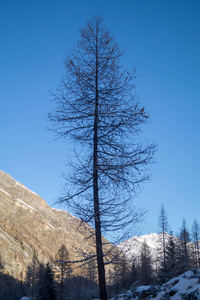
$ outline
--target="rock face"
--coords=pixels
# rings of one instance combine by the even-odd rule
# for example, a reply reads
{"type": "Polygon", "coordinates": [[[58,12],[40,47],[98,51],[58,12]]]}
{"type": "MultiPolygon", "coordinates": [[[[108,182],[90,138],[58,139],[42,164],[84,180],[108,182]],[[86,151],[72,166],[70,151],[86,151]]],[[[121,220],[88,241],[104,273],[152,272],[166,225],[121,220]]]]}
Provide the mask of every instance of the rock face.
{"type": "Polygon", "coordinates": [[[80,220],[64,211],[51,208],[47,204],[43,199],[33,192],[28,189],[22,184],[16,181],[10,176],[0,170],[0,253],[5,266],[6,272],[19,279],[21,272],[25,272],[27,266],[30,262],[33,256],[35,250],[40,261],[46,262],[53,258],[63,243],[69,251],[70,259],[80,259],[81,255],[77,253],[84,249],[85,252],[95,253],[95,246],[92,240],[85,239],[91,228],[86,223],[84,228],[77,230],[80,224],[80,220]]]}

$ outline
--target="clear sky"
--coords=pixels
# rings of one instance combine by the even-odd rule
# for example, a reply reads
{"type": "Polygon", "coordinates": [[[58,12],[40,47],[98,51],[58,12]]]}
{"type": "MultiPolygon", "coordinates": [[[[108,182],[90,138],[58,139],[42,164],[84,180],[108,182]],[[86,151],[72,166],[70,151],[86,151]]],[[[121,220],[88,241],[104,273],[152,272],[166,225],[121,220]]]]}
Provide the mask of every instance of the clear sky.
{"type": "Polygon", "coordinates": [[[200,0],[78,0],[74,1],[62,0],[0,0],[0,169],[13,177],[41,196],[50,206],[56,201],[62,190],[62,172],[68,172],[65,163],[67,148],[63,140],[54,141],[54,134],[46,130],[49,125],[46,115],[55,106],[51,101],[50,89],[54,92],[64,74],[64,59],[79,39],[78,30],[95,13],[103,14],[105,26],[109,28],[116,40],[125,49],[124,65],[131,69],[137,67],[136,91],[143,105],[145,105],[151,116],[151,122],[143,133],[150,140],[158,143],[157,162],[152,168],[152,180],[142,186],[142,190],[135,200],[139,206],[150,208],[140,233],[158,232],[158,218],[162,202],[165,207],[171,227],[176,234],[179,230],[184,216],[190,229],[195,217],[200,224],[200,121],[200,0]]]}

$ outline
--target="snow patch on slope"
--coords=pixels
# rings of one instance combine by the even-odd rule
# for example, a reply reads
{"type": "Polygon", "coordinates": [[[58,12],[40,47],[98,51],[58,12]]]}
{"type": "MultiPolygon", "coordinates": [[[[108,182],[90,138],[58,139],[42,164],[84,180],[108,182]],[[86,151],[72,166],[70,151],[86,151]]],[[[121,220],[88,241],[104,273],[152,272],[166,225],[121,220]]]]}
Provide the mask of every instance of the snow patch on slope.
{"type": "MultiPolygon", "coordinates": [[[[20,199],[14,199],[16,200],[22,204],[21,206],[26,209],[29,208],[34,211],[38,212],[36,209],[26,203],[20,199]]],[[[44,220],[48,226],[58,231],[60,231],[48,222],[45,220],[44,220]]]]}
{"type": "Polygon", "coordinates": [[[49,226],[54,229],[58,231],[60,231],[60,230],[56,228],[48,222],[45,220],[45,221],[48,225],[49,226]]]}
{"type": "Polygon", "coordinates": [[[32,210],[36,211],[37,213],[36,209],[26,203],[20,199],[14,199],[23,204],[22,207],[24,207],[26,210],[26,206],[27,207],[31,209],[32,210]],[[23,206],[24,204],[25,206],[25,207],[23,206]]]}
{"type": "Polygon", "coordinates": [[[11,198],[12,198],[10,194],[9,194],[5,191],[2,189],[0,189],[0,191],[1,191],[5,194],[9,196],[11,198]]]}

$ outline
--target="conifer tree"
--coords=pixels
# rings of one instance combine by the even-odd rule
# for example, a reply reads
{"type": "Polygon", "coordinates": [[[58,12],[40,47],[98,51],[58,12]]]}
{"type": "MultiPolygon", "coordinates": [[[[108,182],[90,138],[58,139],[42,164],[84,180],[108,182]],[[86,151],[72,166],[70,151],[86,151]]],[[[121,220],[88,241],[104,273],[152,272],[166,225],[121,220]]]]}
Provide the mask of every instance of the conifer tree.
{"type": "Polygon", "coordinates": [[[56,300],[56,292],[54,279],[54,275],[49,263],[47,263],[46,266],[40,265],[40,271],[39,269],[40,275],[40,279],[38,283],[38,289],[37,300],[56,300]]]}
{"type": "Polygon", "coordinates": [[[159,279],[161,282],[165,282],[177,275],[178,275],[177,270],[176,272],[177,263],[177,259],[176,246],[174,240],[173,233],[171,230],[169,238],[166,244],[165,263],[162,260],[161,267],[159,273],[159,279]]]}
{"type": "Polygon", "coordinates": [[[154,144],[145,145],[138,139],[138,135],[141,131],[141,126],[146,123],[149,117],[144,107],[139,104],[134,92],[134,83],[135,73],[124,71],[120,63],[123,53],[111,34],[104,28],[102,17],[96,15],[80,30],[80,40],[76,48],[67,58],[65,64],[65,76],[54,96],[57,106],[54,112],[48,115],[55,126],[56,135],[66,138],[74,143],[74,151],[75,157],[71,162],[72,171],[67,180],[67,188],[60,202],[67,202],[72,212],[86,222],[90,222],[95,228],[96,253],[98,270],[100,299],[107,300],[102,234],[109,232],[114,232],[113,236],[117,236],[127,228],[130,232],[130,227],[142,218],[144,212],[136,209],[132,201],[139,184],[150,178],[146,167],[153,162],[153,156],[156,148],[154,144]]]}
{"type": "Polygon", "coordinates": [[[194,244],[195,254],[195,264],[196,268],[199,268],[200,266],[200,253],[199,248],[200,232],[200,228],[199,223],[195,220],[197,219],[195,219],[192,226],[192,235],[194,244]]]}
{"type": "Polygon", "coordinates": [[[60,271],[60,299],[63,300],[63,296],[64,282],[64,277],[66,277],[66,273],[69,269],[69,264],[67,262],[69,259],[69,253],[65,245],[62,245],[57,252],[55,258],[56,261],[55,262],[58,267],[59,267],[60,271]]]}
{"type": "Polygon", "coordinates": [[[130,277],[131,282],[134,283],[137,279],[138,281],[138,265],[135,258],[132,263],[130,277]]]}
{"type": "Polygon", "coordinates": [[[37,274],[39,265],[39,261],[35,251],[34,252],[33,257],[31,262],[30,264],[27,268],[26,275],[26,289],[29,295],[34,299],[35,297],[36,292],[36,288],[37,274]]]}
{"type": "Polygon", "coordinates": [[[178,258],[179,262],[178,265],[180,274],[188,270],[191,266],[191,256],[190,258],[191,251],[190,251],[188,243],[190,242],[190,235],[186,222],[187,221],[183,218],[182,226],[180,232],[180,243],[178,248],[179,248],[178,258]]]}
{"type": "Polygon", "coordinates": [[[146,242],[146,240],[144,240],[141,251],[140,260],[139,273],[139,277],[141,284],[145,284],[147,285],[152,283],[153,276],[152,261],[149,247],[146,242]]]}
{"type": "Polygon", "coordinates": [[[162,264],[165,269],[166,259],[166,233],[168,232],[169,228],[168,220],[166,211],[163,204],[162,203],[159,219],[159,225],[162,235],[162,264]]]}

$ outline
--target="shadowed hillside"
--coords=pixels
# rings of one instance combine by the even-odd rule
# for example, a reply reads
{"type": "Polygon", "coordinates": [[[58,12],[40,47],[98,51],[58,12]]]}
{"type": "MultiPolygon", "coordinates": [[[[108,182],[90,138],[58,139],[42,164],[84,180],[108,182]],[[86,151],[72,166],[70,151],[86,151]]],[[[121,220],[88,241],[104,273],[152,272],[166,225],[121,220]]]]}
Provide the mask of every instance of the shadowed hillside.
{"type": "Polygon", "coordinates": [[[95,246],[92,239],[85,239],[89,234],[92,229],[86,224],[80,227],[80,220],[77,218],[62,210],[54,209],[48,206],[44,200],[36,194],[28,189],[22,184],[16,181],[10,176],[0,170],[0,253],[5,264],[5,269],[7,273],[17,278],[21,276],[21,272],[24,273],[33,256],[34,251],[38,254],[38,259],[44,263],[54,258],[57,251],[63,244],[68,248],[70,260],[82,259],[82,252],[95,254],[95,246]]]}

